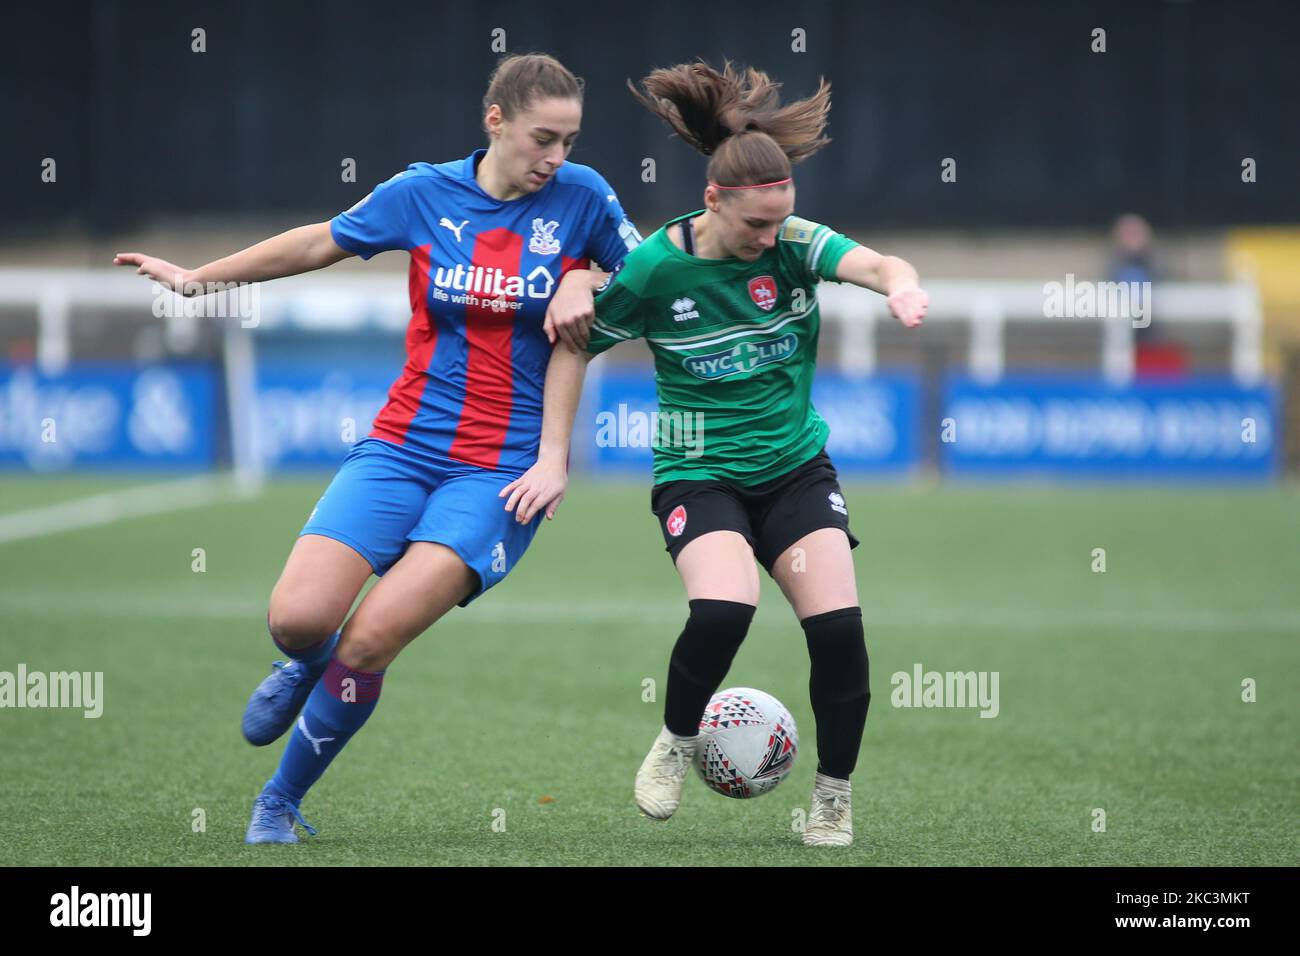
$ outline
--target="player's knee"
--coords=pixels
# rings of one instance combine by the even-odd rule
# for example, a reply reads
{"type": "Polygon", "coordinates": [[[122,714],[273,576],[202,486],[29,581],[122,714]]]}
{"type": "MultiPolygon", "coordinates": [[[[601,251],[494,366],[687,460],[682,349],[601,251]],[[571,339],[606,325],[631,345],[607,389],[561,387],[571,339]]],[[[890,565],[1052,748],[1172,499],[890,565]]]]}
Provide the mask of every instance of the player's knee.
{"type": "Polygon", "coordinates": [[[838,700],[862,698],[869,703],[869,662],[860,607],[854,606],[841,608],[803,618],[801,624],[805,632],[812,667],[811,682],[825,689],[830,698],[838,700]]]}
{"type": "Polygon", "coordinates": [[[692,595],[690,601],[692,605],[699,600],[757,606],[761,592],[756,574],[751,581],[739,576],[729,579],[721,578],[711,581],[706,585],[699,585],[688,587],[688,594],[692,595]],[[708,597],[700,597],[701,593],[708,597]]]}
{"type": "Polygon", "coordinates": [[[790,585],[791,602],[798,617],[802,621],[841,611],[850,610],[858,605],[857,585],[850,576],[846,581],[840,574],[827,579],[801,580],[790,585]]]}
{"type": "Polygon", "coordinates": [[[701,683],[715,682],[725,676],[748,631],[755,609],[753,604],[721,600],[695,599],[690,601],[690,614],[685,628],[675,646],[670,659],[670,667],[701,683]]]}
{"type": "Polygon", "coordinates": [[[274,640],[284,647],[295,649],[312,645],[332,635],[339,627],[339,622],[329,617],[309,602],[290,598],[275,592],[272,596],[268,612],[268,629],[274,640]]]}
{"type": "Polygon", "coordinates": [[[395,657],[400,648],[391,635],[354,617],[342,634],[336,654],[341,663],[353,670],[372,673],[385,670],[395,657]]]}
{"type": "Polygon", "coordinates": [[[689,602],[690,610],[689,626],[739,642],[746,634],[756,609],[755,603],[726,600],[693,599],[689,602]]]}

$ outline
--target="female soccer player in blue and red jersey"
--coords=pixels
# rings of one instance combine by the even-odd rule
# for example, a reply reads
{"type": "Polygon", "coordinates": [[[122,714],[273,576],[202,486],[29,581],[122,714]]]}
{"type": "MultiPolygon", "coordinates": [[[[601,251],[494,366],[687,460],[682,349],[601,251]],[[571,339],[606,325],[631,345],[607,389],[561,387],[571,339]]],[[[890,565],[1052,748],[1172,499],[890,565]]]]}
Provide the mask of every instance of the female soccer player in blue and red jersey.
{"type": "Polygon", "coordinates": [[[296,723],[277,772],[257,797],[245,841],[295,843],[294,821],[315,833],[298,811],[301,799],[376,706],[385,671],[403,648],[456,605],[464,606],[503,579],[527,550],[542,515],[522,525],[501,508],[497,493],[538,458],[545,371],[557,338],[580,348],[588,339],[592,311],[592,261],[608,272],[617,272],[626,253],[641,241],[607,182],[591,168],[565,162],[582,122],[582,82],[549,55],[506,57],[494,71],[483,103],[488,146],[452,163],[414,163],[329,222],[300,227],[191,272],[135,252],[115,258],[172,289],[201,290],[205,283],[266,280],[322,268],[354,254],[366,259],[384,250],[407,250],[412,317],[406,338],[407,360],[368,436],[355,444],[303,528],[271,596],[267,623],[275,644],[293,661],[277,665],[248,702],[242,729],[251,744],[268,745],[296,723]],[[350,618],[347,613],[372,572],[381,577],[350,618]]]}

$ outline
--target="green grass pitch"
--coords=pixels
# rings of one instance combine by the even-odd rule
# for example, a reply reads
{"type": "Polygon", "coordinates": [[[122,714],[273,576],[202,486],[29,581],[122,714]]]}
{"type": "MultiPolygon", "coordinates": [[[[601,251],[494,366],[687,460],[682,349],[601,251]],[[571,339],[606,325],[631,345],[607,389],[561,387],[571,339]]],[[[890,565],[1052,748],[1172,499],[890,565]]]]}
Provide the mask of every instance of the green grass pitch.
{"type": "MultiPolygon", "coordinates": [[[[302,804],[320,835],[294,847],[241,845],[253,796],[277,765],[283,742],[254,750],[239,735],[241,707],[276,655],[263,625],[267,598],[298,530],[329,477],[274,482],[261,497],[0,544],[0,670],[103,671],[104,714],[97,720],[69,710],[0,709],[0,865],[345,865],[349,864],[882,865],[1296,865],[1297,843],[1300,640],[1300,502],[1294,490],[846,485],[872,670],[873,701],[854,784],[856,844],[848,850],[802,848],[793,824],[807,803],[816,760],[804,636],[772,582],[726,684],[761,687],[787,703],[801,730],[801,753],[791,777],[770,795],[744,802],[713,795],[692,774],[679,813],[666,824],[640,818],[630,798],[633,774],[660,725],[667,658],[687,608],[648,507],[648,484],[579,482],[508,580],[468,609],[455,611],[417,640],[390,670],[377,712],[302,804]],[[891,707],[891,674],[925,670],[999,672],[1000,714],[987,720],[973,710],[891,707]],[[191,570],[193,548],[205,549],[206,572],[191,570]],[[1094,548],[1105,548],[1106,572],[1092,571],[1094,548]],[[643,701],[644,679],[658,682],[656,702],[643,701]],[[1245,679],[1256,681],[1256,701],[1242,701],[1245,679]],[[1105,832],[1094,832],[1095,809],[1105,810],[1105,832]]],[[[0,478],[0,514],[132,484],[129,479],[52,479],[0,478]]]]}

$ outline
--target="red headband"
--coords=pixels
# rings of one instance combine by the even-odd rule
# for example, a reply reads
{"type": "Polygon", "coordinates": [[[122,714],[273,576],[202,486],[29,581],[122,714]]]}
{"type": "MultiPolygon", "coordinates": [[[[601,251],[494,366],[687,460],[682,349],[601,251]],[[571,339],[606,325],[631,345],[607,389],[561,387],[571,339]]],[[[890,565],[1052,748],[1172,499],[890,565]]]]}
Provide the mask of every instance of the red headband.
{"type": "Polygon", "coordinates": [[[733,186],[725,186],[709,181],[709,185],[719,189],[732,189],[763,188],[781,185],[792,182],[792,176],[785,179],[768,183],[733,186]]]}

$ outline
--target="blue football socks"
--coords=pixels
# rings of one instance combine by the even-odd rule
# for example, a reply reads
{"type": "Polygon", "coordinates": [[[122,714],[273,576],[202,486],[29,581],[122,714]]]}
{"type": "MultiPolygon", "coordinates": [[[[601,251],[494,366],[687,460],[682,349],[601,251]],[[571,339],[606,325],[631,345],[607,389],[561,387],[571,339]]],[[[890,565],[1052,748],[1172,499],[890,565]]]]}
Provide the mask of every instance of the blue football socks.
{"type": "Polygon", "coordinates": [[[350,669],[335,657],[331,657],[323,675],[310,694],[293,728],[280,764],[269,786],[296,804],[324,772],[332,760],[363,725],[375,709],[382,686],[383,672],[364,672],[350,669]]]}

